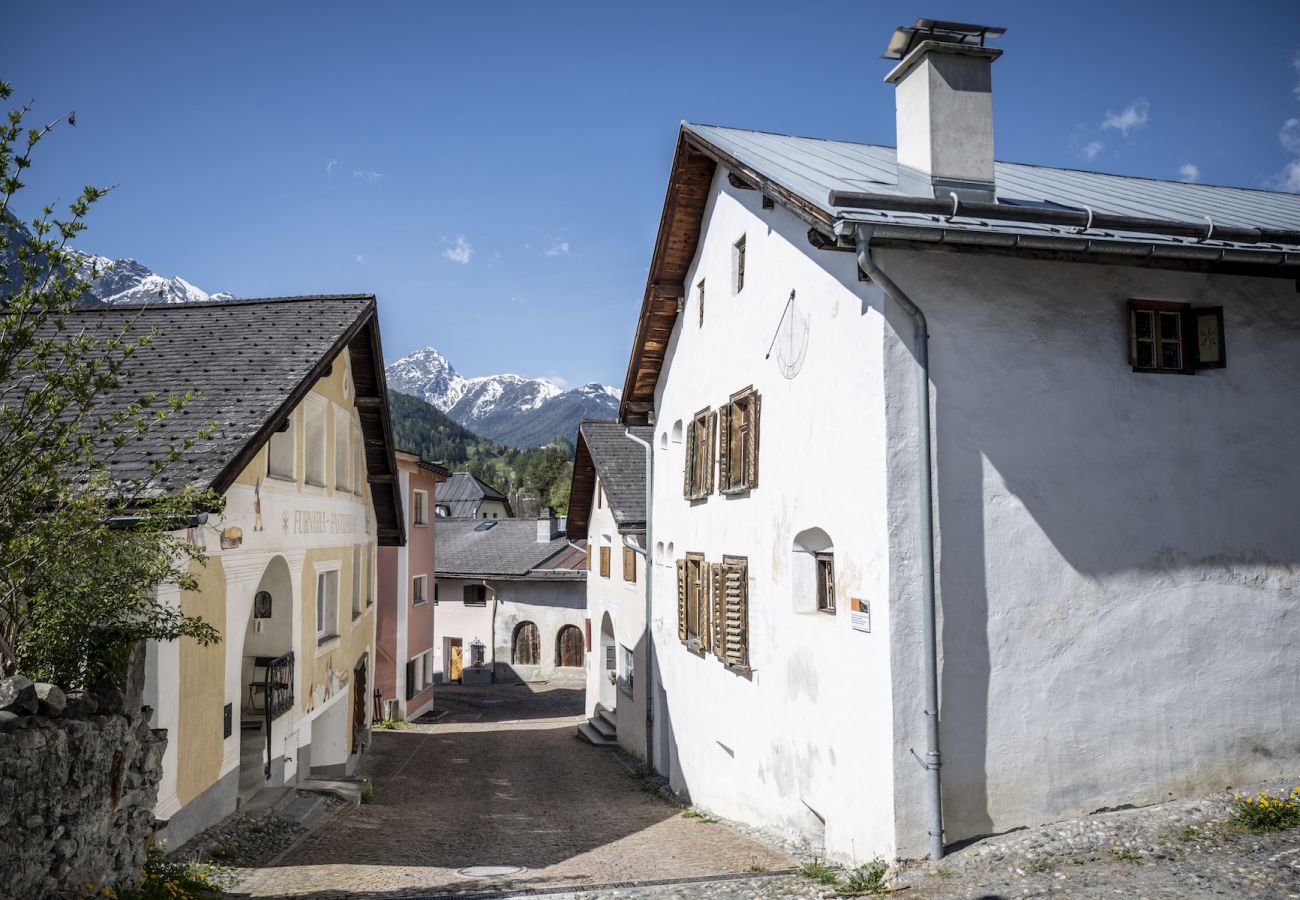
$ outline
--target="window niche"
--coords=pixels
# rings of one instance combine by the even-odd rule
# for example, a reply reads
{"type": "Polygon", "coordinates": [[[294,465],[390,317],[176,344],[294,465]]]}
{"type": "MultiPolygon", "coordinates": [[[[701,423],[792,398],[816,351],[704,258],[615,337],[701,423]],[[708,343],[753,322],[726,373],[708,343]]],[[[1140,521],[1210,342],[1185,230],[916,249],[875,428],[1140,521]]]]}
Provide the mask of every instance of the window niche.
{"type": "Polygon", "coordinates": [[[326,481],[326,409],[323,403],[309,401],[304,405],[305,431],[304,451],[306,483],[324,488],[326,481]]]}
{"type": "Polygon", "coordinates": [[[798,613],[823,613],[834,615],[836,609],[834,575],[833,543],[828,533],[819,528],[811,528],[797,534],[792,545],[791,573],[793,609],[798,613]]]}
{"type": "Polygon", "coordinates": [[[296,479],[295,462],[296,454],[294,420],[295,416],[291,413],[271,437],[269,443],[267,476],[292,481],[296,479]]]}
{"type": "Polygon", "coordinates": [[[1199,369],[1222,368],[1226,366],[1226,354],[1222,307],[1193,308],[1189,303],[1133,299],[1128,302],[1128,322],[1129,363],[1135,373],[1191,374],[1199,369]]]}

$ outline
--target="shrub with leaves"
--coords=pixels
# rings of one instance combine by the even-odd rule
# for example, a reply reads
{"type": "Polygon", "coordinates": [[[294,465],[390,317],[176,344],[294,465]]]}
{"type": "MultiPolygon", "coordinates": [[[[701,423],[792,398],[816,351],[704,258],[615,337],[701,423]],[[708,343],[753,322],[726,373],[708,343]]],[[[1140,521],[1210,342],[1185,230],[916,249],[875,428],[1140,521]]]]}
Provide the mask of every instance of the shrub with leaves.
{"type": "MultiPolygon", "coordinates": [[[[194,588],[190,564],[203,559],[201,550],[184,539],[184,528],[198,513],[220,511],[223,499],[207,490],[160,491],[159,475],[211,429],[173,443],[139,475],[116,476],[113,461],[191,400],[192,392],[168,397],[130,392],[132,357],[151,340],[134,319],[117,328],[84,313],[72,316],[97,271],[86,272],[68,243],[84,229],[87,212],[108,191],[87,186],[70,205],[67,218],[57,218],[49,206],[24,225],[12,210],[36,146],[60,124],[76,125],[71,113],[38,128],[23,129],[31,105],[12,109],[0,127],[0,675],[23,674],[74,688],[117,679],[135,646],[144,639],[172,640],[187,636],[207,645],[220,637],[210,625],[158,600],[155,589],[160,582],[194,588]]],[[[11,86],[0,81],[0,101],[11,97],[11,86]]]]}
{"type": "Polygon", "coordinates": [[[1285,796],[1277,796],[1261,791],[1255,796],[1235,795],[1234,800],[1235,811],[1233,822],[1244,829],[1256,833],[1263,833],[1284,830],[1300,826],[1300,786],[1296,786],[1285,796]]]}

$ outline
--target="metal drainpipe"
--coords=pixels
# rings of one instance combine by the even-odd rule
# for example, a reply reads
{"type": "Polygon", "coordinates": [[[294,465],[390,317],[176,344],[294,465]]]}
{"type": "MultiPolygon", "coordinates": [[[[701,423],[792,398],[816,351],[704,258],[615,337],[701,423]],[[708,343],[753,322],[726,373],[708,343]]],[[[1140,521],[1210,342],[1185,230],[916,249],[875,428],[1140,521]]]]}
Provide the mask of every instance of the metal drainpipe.
{"type": "Polygon", "coordinates": [[[920,371],[917,386],[920,495],[920,527],[922,542],[923,612],[927,748],[924,763],[927,773],[930,821],[930,857],[939,860],[944,852],[938,702],[937,638],[935,592],[932,462],[932,435],[930,415],[928,346],[928,328],[925,314],[876,264],[871,255],[870,243],[873,231],[870,226],[856,225],[854,235],[858,265],[877,285],[907,313],[914,323],[914,351],[920,371]]]}
{"type": "Polygon", "coordinates": [[[645,509],[646,546],[643,555],[646,562],[645,568],[646,572],[644,592],[645,596],[645,630],[647,676],[645,680],[646,714],[646,765],[654,771],[653,751],[654,741],[653,735],[654,723],[653,711],[655,676],[655,657],[652,631],[652,598],[651,585],[653,578],[652,531],[653,467],[653,444],[635,436],[626,427],[624,436],[644,447],[646,456],[645,509]]]}

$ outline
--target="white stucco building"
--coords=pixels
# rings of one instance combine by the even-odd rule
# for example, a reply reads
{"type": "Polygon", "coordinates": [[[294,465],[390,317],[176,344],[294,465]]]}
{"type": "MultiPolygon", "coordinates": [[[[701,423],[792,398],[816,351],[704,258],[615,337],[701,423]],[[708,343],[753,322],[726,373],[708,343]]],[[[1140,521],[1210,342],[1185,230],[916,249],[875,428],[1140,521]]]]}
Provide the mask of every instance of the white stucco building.
{"type": "Polygon", "coordinates": [[[683,124],[619,414],[624,423],[654,426],[651,515],[652,763],[697,804],[720,815],[804,838],[837,860],[922,856],[969,837],[1290,774],[1300,770],[1300,655],[1296,655],[1300,516],[1300,197],[993,162],[990,35],[923,25],[895,35],[898,149],[683,124]]]}
{"type": "Polygon", "coordinates": [[[579,725],[579,735],[595,745],[617,744],[645,761],[651,754],[647,744],[648,695],[646,674],[650,669],[649,644],[645,628],[648,597],[646,571],[646,489],[647,455],[654,430],[648,426],[627,426],[613,421],[582,421],[577,434],[567,530],[570,540],[586,540],[589,563],[586,590],[586,612],[593,651],[587,658],[586,685],[586,723],[579,725]]]}
{"type": "Polygon", "coordinates": [[[584,553],[566,540],[549,508],[539,519],[435,519],[438,552],[434,604],[434,672],[437,682],[469,684],[519,680],[581,680],[588,645],[584,629],[584,553]]]}

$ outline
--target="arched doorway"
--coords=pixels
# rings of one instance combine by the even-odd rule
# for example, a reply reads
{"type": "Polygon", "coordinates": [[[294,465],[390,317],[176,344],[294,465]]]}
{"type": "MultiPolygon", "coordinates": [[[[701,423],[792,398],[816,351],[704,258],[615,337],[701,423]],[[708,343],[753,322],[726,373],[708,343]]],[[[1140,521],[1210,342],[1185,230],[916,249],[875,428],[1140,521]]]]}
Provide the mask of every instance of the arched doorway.
{"type": "Polygon", "coordinates": [[[529,621],[519,622],[513,631],[511,664],[535,666],[540,665],[540,634],[536,624],[529,621]]]}
{"type": "Polygon", "coordinates": [[[285,746],[273,747],[271,740],[271,726],[274,721],[291,710],[296,700],[294,676],[293,639],[294,599],[290,569],[284,558],[276,555],[267,565],[258,584],[244,634],[239,685],[240,770],[239,793],[241,800],[250,797],[273,779],[278,782],[291,781],[297,772],[287,760],[297,755],[285,746]]]}
{"type": "Polygon", "coordinates": [[[585,660],[583,634],[577,626],[569,624],[561,627],[556,637],[556,667],[583,667],[585,660]]]}
{"type": "Polygon", "coordinates": [[[610,710],[615,709],[617,700],[616,678],[617,674],[617,646],[614,634],[614,628],[610,614],[607,610],[602,616],[599,640],[599,652],[595,663],[599,667],[598,676],[599,689],[598,694],[601,705],[610,710]]]}

